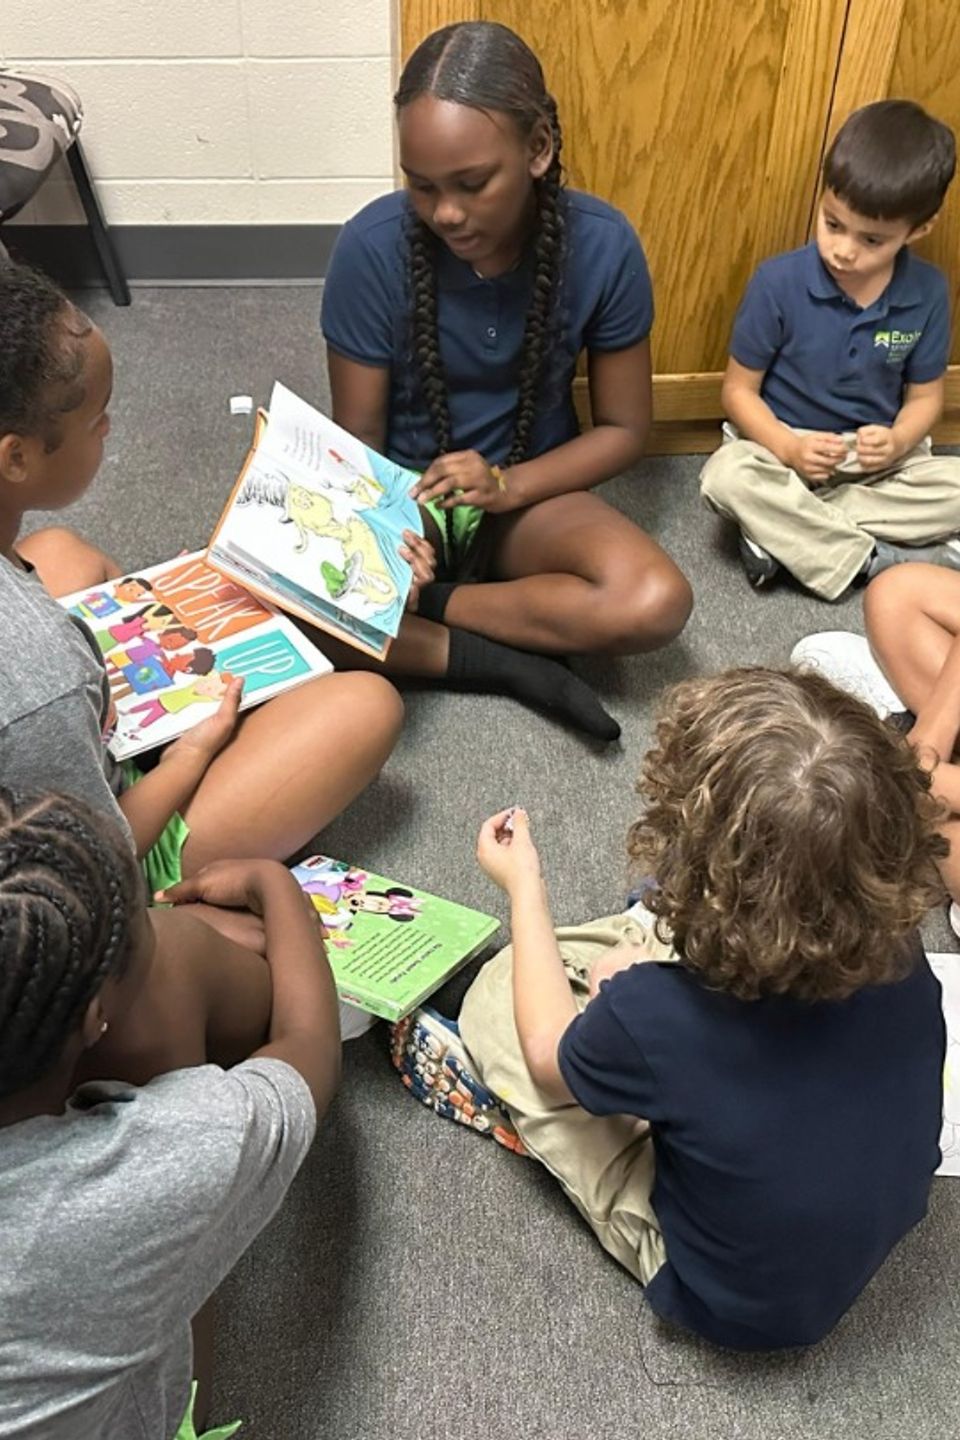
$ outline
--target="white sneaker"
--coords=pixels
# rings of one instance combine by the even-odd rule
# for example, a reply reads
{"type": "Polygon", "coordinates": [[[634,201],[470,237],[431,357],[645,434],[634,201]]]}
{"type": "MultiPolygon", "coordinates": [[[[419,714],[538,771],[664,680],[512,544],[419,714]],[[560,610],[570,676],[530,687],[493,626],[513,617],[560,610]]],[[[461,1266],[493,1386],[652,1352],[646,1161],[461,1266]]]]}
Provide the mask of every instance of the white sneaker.
{"type": "Polygon", "coordinates": [[[950,904],[948,915],[948,920],[952,931],[957,938],[960,939],[960,905],[955,901],[950,904]]]}
{"type": "Polygon", "coordinates": [[[850,632],[820,632],[803,638],[794,646],[789,661],[794,667],[818,672],[840,688],[871,706],[882,719],[891,713],[903,711],[906,707],[889,684],[873,656],[866,638],[850,632]]]}

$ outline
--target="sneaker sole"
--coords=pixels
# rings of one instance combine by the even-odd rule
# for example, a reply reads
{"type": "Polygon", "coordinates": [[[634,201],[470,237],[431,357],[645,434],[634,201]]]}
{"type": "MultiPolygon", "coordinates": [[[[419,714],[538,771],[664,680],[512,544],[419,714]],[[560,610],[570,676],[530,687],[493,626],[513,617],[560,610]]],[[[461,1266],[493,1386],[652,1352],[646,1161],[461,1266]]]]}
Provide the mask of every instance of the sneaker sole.
{"type": "Polygon", "coordinates": [[[520,1156],[526,1155],[521,1139],[492,1092],[473,1075],[452,1043],[448,1025],[426,1007],[422,1007],[390,1028],[390,1059],[410,1094],[435,1113],[486,1137],[492,1138],[504,1148],[520,1156]]]}

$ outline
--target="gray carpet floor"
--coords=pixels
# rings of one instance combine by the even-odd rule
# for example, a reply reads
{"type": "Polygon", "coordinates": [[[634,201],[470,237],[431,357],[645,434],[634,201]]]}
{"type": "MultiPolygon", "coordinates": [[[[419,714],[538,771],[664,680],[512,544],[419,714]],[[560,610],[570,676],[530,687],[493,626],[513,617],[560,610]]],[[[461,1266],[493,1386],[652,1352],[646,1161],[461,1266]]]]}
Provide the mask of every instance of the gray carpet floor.
{"type": "MultiPolygon", "coordinates": [[[[430,1114],[407,1096],[388,1065],[383,1026],[347,1046],[342,1090],[280,1215],[246,1255],[222,1290],[214,1415],[246,1418],[249,1440],[390,1440],[396,1436],[456,1435],[461,1440],[583,1440],[627,1436],[783,1440],[944,1440],[960,1430],[960,1183],[937,1181],[928,1220],[903,1243],[829,1341],[807,1351],[757,1360],[714,1351],[655,1322],[638,1287],[607,1258],[547,1173],[430,1114]]],[[[601,751],[507,700],[409,690],[405,733],[379,782],[322,836],[326,851],[504,916],[501,901],[472,860],[476,830],[485,815],[510,802],[527,806],[545,863],[558,924],[618,910],[627,885],[623,837],[636,808],[633,788],[662,687],[682,677],[742,662],[782,663],[796,639],[814,629],[863,628],[859,598],[828,606],[785,586],[755,596],[740,573],[730,535],[698,504],[696,457],[652,459],[603,489],[608,498],[659,538],[693,580],[697,606],[683,639],[657,656],[579,666],[623,724],[623,742],[601,751]]],[[[323,407],[329,396],[317,328],[318,294],[312,289],[137,289],[130,310],[115,309],[101,293],[81,297],[113,343],[116,365],[113,431],[101,475],[69,521],[132,568],[205,542],[249,441],[249,421],[230,417],[227,397],[240,391],[266,403],[274,377],[323,407]]],[[[939,914],[926,928],[931,949],[957,949],[939,914]]],[[[454,1008],[467,977],[458,977],[440,998],[454,1008]]]]}

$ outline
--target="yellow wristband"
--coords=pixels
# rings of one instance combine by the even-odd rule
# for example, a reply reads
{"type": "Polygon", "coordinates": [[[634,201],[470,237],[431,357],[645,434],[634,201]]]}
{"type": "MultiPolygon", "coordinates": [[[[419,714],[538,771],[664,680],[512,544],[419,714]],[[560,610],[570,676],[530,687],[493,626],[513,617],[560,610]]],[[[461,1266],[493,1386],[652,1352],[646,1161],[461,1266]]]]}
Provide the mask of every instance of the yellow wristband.
{"type": "Polygon", "coordinates": [[[504,494],[507,490],[507,481],[500,467],[496,465],[493,465],[488,467],[499,491],[504,494]]]}

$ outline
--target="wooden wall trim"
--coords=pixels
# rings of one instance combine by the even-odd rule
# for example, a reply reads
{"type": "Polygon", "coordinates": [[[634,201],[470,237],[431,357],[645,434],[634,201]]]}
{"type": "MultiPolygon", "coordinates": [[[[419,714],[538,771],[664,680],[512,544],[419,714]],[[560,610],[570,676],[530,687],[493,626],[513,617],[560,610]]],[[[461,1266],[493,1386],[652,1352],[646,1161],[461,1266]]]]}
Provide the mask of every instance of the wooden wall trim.
{"type": "MultiPolygon", "coordinates": [[[[720,400],[723,372],[707,372],[697,374],[655,375],[653,379],[653,406],[654,422],[648,454],[684,453],[695,454],[711,451],[719,442],[719,428],[723,415],[720,400]]],[[[938,444],[960,445],[960,365],[949,367],[946,373],[944,417],[934,431],[934,439],[938,444]]],[[[574,397],[581,424],[590,425],[589,398],[586,378],[580,377],[574,382],[574,397]]]]}

